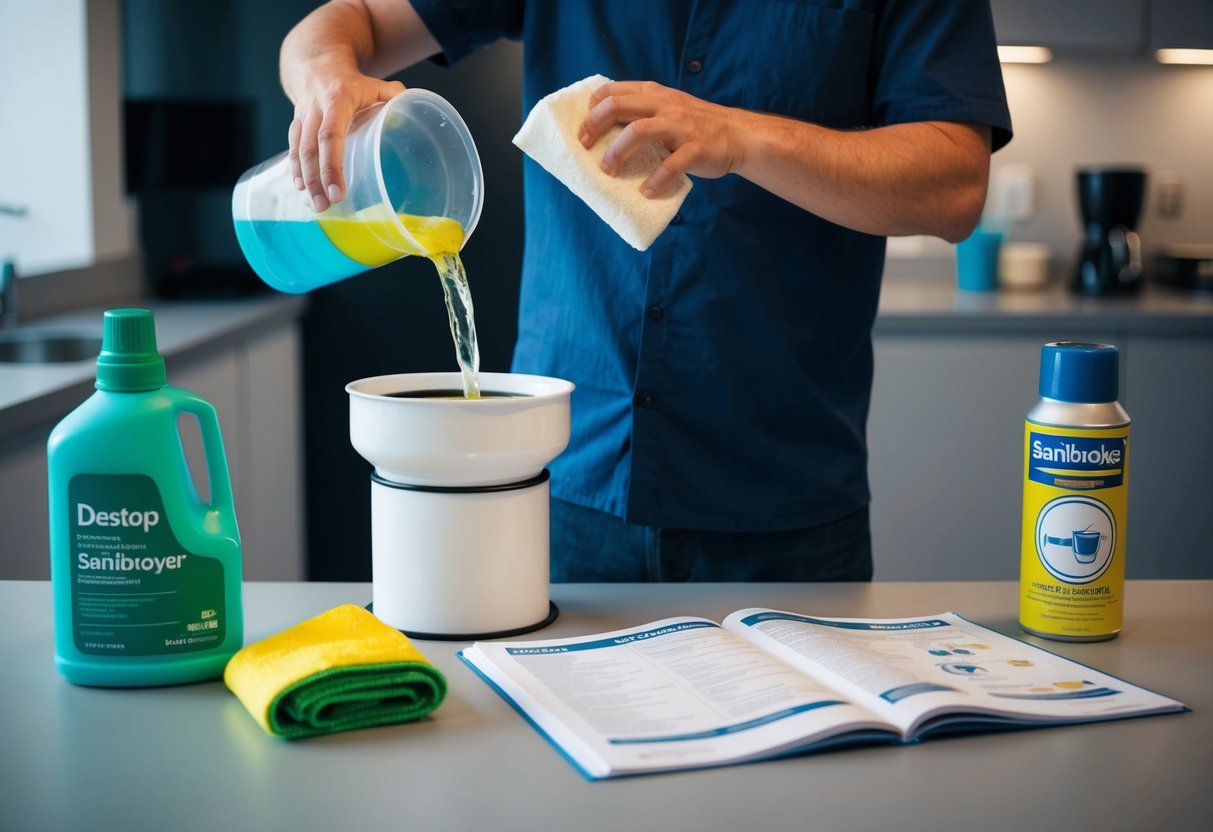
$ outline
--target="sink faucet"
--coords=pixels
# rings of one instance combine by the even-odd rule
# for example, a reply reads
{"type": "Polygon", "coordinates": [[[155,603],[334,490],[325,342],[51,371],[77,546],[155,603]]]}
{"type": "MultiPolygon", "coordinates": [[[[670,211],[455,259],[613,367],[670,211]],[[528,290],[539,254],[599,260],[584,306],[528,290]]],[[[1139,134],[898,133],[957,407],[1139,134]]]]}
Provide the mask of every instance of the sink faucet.
{"type": "MultiPolygon", "coordinates": [[[[15,265],[10,259],[5,259],[0,269],[0,328],[16,327],[19,323],[19,310],[18,283],[15,265]]],[[[22,219],[29,215],[29,208],[24,205],[0,202],[0,214],[22,219]]]]}
{"type": "Polygon", "coordinates": [[[0,328],[16,327],[20,323],[19,318],[18,282],[14,262],[6,260],[0,268],[0,328]]]}

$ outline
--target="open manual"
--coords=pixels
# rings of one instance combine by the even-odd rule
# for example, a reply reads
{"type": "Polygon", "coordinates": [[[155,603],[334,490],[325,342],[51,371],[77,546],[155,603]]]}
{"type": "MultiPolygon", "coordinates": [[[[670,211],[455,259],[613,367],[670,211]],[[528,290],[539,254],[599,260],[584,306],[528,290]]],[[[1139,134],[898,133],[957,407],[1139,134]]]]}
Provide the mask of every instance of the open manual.
{"type": "Polygon", "coordinates": [[[1100,721],[1186,710],[1179,702],[998,633],[951,613],[897,620],[818,618],[766,609],[745,609],[730,614],[721,625],[703,618],[678,617],[613,632],[581,637],[525,642],[476,643],[458,654],[591,779],[739,763],[861,742],[913,742],[934,733],[1100,721]]]}

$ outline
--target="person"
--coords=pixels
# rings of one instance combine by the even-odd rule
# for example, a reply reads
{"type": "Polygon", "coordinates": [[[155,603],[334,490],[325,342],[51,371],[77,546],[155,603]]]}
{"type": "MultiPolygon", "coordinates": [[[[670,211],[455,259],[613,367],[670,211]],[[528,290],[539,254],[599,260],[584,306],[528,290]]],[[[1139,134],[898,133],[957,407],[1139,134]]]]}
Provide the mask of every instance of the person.
{"type": "Polygon", "coordinates": [[[972,232],[984,205],[991,153],[1011,139],[1011,129],[988,4],[979,0],[804,0],[795,3],[508,0],[334,0],[305,17],[283,40],[280,79],[296,110],[288,136],[297,184],[321,211],[346,192],[341,166],[344,135],[355,111],[399,93],[403,85],[381,78],[424,59],[449,64],[504,36],[524,41],[523,113],[545,95],[595,73],[615,80],[595,91],[579,137],[587,148],[615,124],[624,128],[606,151],[602,168],[611,174],[641,146],[658,141],[670,154],[641,188],[651,196],[684,172],[695,184],[670,225],[645,253],[634,251],[556,179],[528,160],[524,170],[525,242],[514,371],[561,377],[575,382],[570,446],[552,465],[552,580],[871,580],[872,572],[865,430],[873,375],[872,335],[887,236],[927,234],[958,242],[972,232]]]}

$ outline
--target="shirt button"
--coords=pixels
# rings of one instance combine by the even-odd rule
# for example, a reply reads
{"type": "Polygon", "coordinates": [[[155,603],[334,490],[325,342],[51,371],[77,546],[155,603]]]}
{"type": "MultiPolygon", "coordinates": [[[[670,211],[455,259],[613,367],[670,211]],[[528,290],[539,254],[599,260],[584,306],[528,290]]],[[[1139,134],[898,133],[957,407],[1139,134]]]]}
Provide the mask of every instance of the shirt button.
{"type": "Polygon", "coordinates": [[[701,71],[703,67],[703,62],[699,59],[692,59],[687,64],[688,71],[692,73],[697,73],[701,71]]]}
{"type": "Polygon", "coordinates": [[[647,310],[647,314],[650,320],[657,322],[663,319],[664,311],[662,307],[654,305],[647,310]]]}
{"type": "Polygon", "coordinates": [[[681,213],[676,213],[670,220],[669,224],[675,226],[682,224],[683,220],[681,213]]]}
{"type": "Polygon", "coordinates": [[[637,395],[637,400],[642,408],[649,409],[654,406],[656,399],[655,395],[650,392],[644,392],[637,395]]]}

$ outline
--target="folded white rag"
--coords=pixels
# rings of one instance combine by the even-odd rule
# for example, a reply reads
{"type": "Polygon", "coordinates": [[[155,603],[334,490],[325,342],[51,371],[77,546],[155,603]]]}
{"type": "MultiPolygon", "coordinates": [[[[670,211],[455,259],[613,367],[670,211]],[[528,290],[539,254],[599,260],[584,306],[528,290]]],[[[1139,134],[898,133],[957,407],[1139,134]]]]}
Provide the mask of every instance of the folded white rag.
{"type": "Polygon", "coordinates": [[[641,193],[640,186],[669,154],[661,144],[654,143],[641,149],[623,165],[617,175],[611,176],[602,171],[601,164],[606,149],[624,127],[617,124],[605,132],[590,149],[583,148],[578,138],[579,129],[589,111],[589,100],[593,91],[611,80],[601,75],[594,75],[550,94],[535,105],[513,142],[581,199],[628,243],[640,251],[646,250],[667,226],[679,209],[692,186],[689,176],[683,175],[652,200],[641,193]]]}

